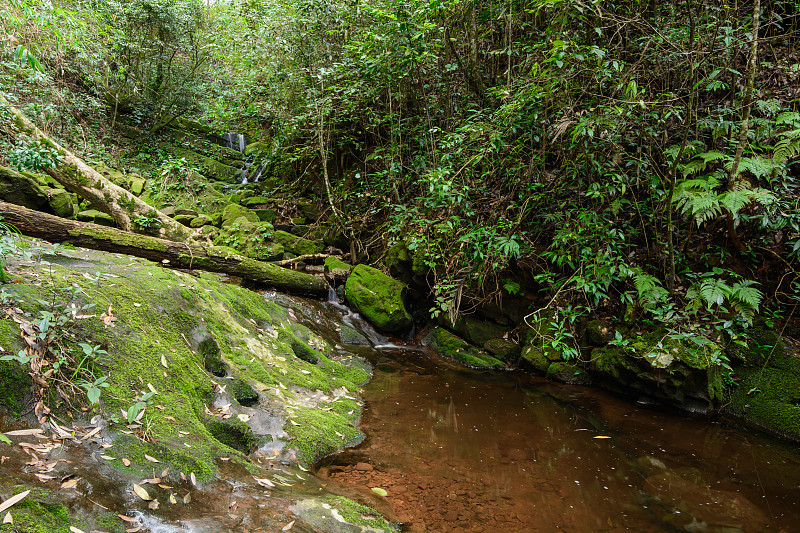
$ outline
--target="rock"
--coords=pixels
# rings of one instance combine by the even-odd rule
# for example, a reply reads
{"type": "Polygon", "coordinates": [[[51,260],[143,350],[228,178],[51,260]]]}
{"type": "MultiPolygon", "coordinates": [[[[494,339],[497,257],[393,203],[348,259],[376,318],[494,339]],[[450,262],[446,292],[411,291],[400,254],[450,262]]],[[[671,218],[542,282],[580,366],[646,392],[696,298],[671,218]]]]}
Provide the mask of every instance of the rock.
{"type": "Polygon", "coordinates": [[[258,215],[251,210],[234,203],[226,205],[221,214],[221,226],[227,226],[232,224],[241,217],[244,217],[247,221],[255,223],[261,222],[258,215]]]}
{"type": "Polygon", "coordinates": [[[592,320],[587,323],[585,327],[583,336],[585,343],[591,346],[601,347],[605,345],[614,338],[614,330],[599,320],[592,320]]]}
{"type": "Polygon", "coordinates": [[[376,514],[370,509],[345,498],[339,497],[329,502],[325,502],[313,499],[302,499],[290,508],[291,512],[316,531],[328,533],[380,533],[394,530],[382,517],[370,521],[375,525],[360,525],[366,522],[362,517],[376,514]]]}
{"type": "Polygon", "coordinates": [[[369,345],[370,343],[368,339],[357,330],[348,326],[342,325],[339,333],[342,344],[357,345],[369,345]]]}
{"type": "Polygon", "coordinates": [[[178,215],[185,216],[193,218],[198,216],[198,212],[192,209],[182,208],[176,208],[174,212],[175,215],[178,215]]]}
{"type": "Polygon", "coordinates": [[[181,214],[178,214],[172,217],[175,221],[180,223],[187,227],[191,226],[192,221],[196,218],[194,216],[181,214]]]}
{"type": "Polygon", "coordinates": [[[248,207],[262,206],[271,205],[275,203],[274,199],[267,197],[257,196],[254,196],[240,200],[240,204],[243,206],[248,207]]]}
{"type": "Polygon", "coordinates": [[[359,462],[354,467],[355,470],[365,472],[370,472],[374,470],[373,466],[369,463],[359,462]]]}
{"type": "Polygon", "coordinates": [[[130,182],[129,191],[133,194],[140,197],[144,190],[146,184],[146,180],[143,178],[135,175],[131,175],[130,182]]]}
{"type": "Polygon", "coordinates": [[[101,162],[93,166],[96,171],[115,184],[126,189],[128,186],[128,180],[124,173],[118,170],[108,167],[105,163],[101,162]]]}
{"type": "Polygon", "coordinates": [[[322,243],[317,242],[293,235],[284,231],[279,230],[275,232],[274,238],[275,242],[281,244],[287,251],[296,255],[301,255],[321,253],[324,247],[322,243]]]}
{"type": "Polygon", "coordinates": [[[324,261],[324,267],[328,269],[329,276],[336,279],[340,278],[343,279],[352,271],[353,267],[336,257],[327,257],[324,261]]]}
{"type": "Polygon", "coordinates": [[[524,362],[531,366],[537,371],[546,373],[551,363],[548,357],[546,357],[544,350],[540,347],[531,345],[527,345],[522,351],[521,355],[524,362]]]}
{"type": "Polygon", "coordinates": [[[644,483],[644,489],[650,496],[659,501],[670,511],[677,510],[671,513],[668,519],[672,526],[689,531],[697,531],[698,524],[703,524],[702,531],[710,533],[753,533],[765,531],[770,527],[770,521],[758,507],[737,492],[715,490],[698,480],[685,479],[674,472],[664,472],[648,477],[644,483]]]}
{"type": "Polygon", "coordinates": [[[501,338],[507,333],[507,329],[487,320],[482,320],[473,315],[467,315],[458,318],[453,329],[458,334],[477,346],[484,346],[489,340],[494,339],[501,338]]]}
{"type": "Polygon", "coordinates": [[[484,349],[502,360],[510,362],[515,361],[519,356],[521,351],[519,345],[506,339],[500,338],[495,338],[487,341],[484,345],[484,349]]]}
{"type": "Polygon", "coordinates": [[[45,189],[49,197],[49,204],[55,214],[60,217],[65,218],[72,218],[78,213],[78,206],[77,195],[70,193],[64,189],[45,189]]]}
{"type": "Polygon", "coordinates": [[[75,215],[77,220],[85,222],[93,222],[93,223],[110,227],[115,227],[116,223],[110,215],[94,209],[84,210],[75,215]]]}
{"type": "Polygon", "coordinates": [[[47,207],[49,203],[48,194],[36,180],[31,178],[20,172],[4,167],[0,166],[0,198],[8,202],[36,210],[41,210],[50,211],[47,207]]]}
{"type": "Polygon", "coordinates": [[[273,223],[277,218],[277,210],[273,209],[253,209],[253,210],[261,221],[273,223]]]}
{"type": "MultiPolygon", "coordinates": [[[[730,400],[724,404],[723,413],[740,420],[749,425],[800,443],[800,359],[791,354],[776,350],[765,367],[758,364],[736,367],[735,371],[738,379],[738,385],[730,389],[730,400]]],[[[744,357],[759,360],[759,354],[755,353],[744,357]]],[[[752,350],[761,350],[761,347],[754,346],[752,350]]]]}
{"type": "Polygon", "coordinates": [[[199,215],[191,220],[189,226],[193,228],[198,228],[212,224],[211,218],[206,215],[199,215]]]}
{"type": "Polygon", "coordinates": [[[238,403],[244,406],[251,406],[257,403],[259,399],[258,393],[247,382],[240,378],[236,378],[233,382],[228,385],[227,389],[238,403]]]}
{"type": "Polygon", "coordinates": [[[412,319],[405,307],[403,299],[404,285],[374,268],[364,265],[359,265],[354,268],[345,285],[345,292],[347,300],[362,316],[382,330],[390,332],[407,331],[412,326],[412,319]]]}
{"type": "Polygon", "coordinates": [[[295,218],[291,219],[292,223],[295,227],[301,226],[305,226],[306,224],[306,219],[303,217],[297,217],[299,218],[295,218]]]}
{"type": "Polygon", "coordinates": [[[271,223],[253,223],[243,216],[230,224],[222,226],[218,234],[213,241],[215,245],[229,247],[246,256],[263,261],[274,261],[282,258],[285,250],[282,245],[271,241],[274,232],[271,223]]]}
{"type": "Polygon", "coordinates": [[[162,213],[166,215],[171,217],[175,214],[176,210],[174,206],[165,206],[160,209],[162,213]]]}
{"type": "Polygon", "coordinates": [[[445,357],[459,362],[467,366],[474,368],[504,368],[505,364],[494,357],[483,352],[476,347],[468,343],[459,337],[440,327],[435,327],[423,338],[422,343],[429,346],[445,357]]]}

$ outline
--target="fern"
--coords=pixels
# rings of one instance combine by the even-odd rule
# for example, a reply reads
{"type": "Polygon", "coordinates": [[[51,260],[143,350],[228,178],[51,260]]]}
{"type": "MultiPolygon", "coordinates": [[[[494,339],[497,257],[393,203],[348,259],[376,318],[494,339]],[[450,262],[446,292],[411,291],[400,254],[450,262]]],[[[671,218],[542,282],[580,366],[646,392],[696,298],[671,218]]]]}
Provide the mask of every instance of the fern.
{"type": "Polygon", "coordinates": [[[693,217],[699,226],[722,213],[719,197],[713,189],[719,186],[720,181],[712,175],[707,177],[681,181],[676,186],[673,201],[682,215],[693,217]]]}
{"type": "Polygon", "coordinates": [[[720,307],[727,303],[732,306],[733,310],[750,324],[752,324],[755,313],[758,309],[763,299],[763,293],[753,286],[758,283],[751,280],[739,281],[729,286],[723,279],[706,278],[701,282],[693,284],[686,293],[689,300],[688,309],[694,313],[704,306],[710,312],[715,306],[720,307]]]}
{"type": "Polygon", "coordinates": [[[655,277],[651,275],[645,274],[638,268],[634,275],[634,285],[638,294],[638,303],[645,309],[650,309],[667,297],[668,291],[662,287],[660,281],[655,277]]]}
{"type": "Polygon", "coordinates": [[[792,159],[800,154],[800,127],[781,134],[783,138],[776,143],[773,156],[773,164],[782,164],[792,159]]]}
{"type": "Polygon", "coordinates": [[[735,310],[741,315],[751,324],[755,313],[758,309],[763,299],[763,293],[758,289],[753,286],[758,283],[751,280],[743,280],[743,281],[735,283],[730,287],[730,292],[728,297],[735,310]]]}
{"type": "Polygon", "coordinates": [[[731,158],[722,152],[713,150],[697,154],[696,158],[683,166],[683,176],[687,177],[694,174],[698,174],[705,171],[710,163],[720,160],[727,160],[731,158]]]}
{"type": "Polygon", "coordinates": [[[778,114],[775,121],[777,125],[789,124],[796,127],[800,127],[800,113],[796,112],[785,112],[778,114]]]}

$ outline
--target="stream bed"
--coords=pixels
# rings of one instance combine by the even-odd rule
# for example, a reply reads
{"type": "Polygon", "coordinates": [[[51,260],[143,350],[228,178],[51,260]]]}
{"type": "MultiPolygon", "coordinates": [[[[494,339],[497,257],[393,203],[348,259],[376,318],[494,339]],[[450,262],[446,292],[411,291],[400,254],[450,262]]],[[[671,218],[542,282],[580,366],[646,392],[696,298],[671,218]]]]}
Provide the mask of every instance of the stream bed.
{"type": "Polygon", "coordinates": [[[418,346],[390,344],[341,307],[315,303],[316,310],[298,310],[319,328],[341,330],[339,324],[350,324],[368,337],[373,347],[361,346],[357,350],[375,365],[374,377],[364,388],[365,409],[360,427],[367,437],[360,446],[323,460],[316,470],[328,490],[372,504],[412,532],[571,532],[668,531],[719,532],[800,531],[800,454],[796,446],[732,425],[646,408],[593,388],[558,384],[520,372],[493,372],[466,370],[418,346]],[[371,488],[386,490],[385,499],[375,495],[371,488]]]}

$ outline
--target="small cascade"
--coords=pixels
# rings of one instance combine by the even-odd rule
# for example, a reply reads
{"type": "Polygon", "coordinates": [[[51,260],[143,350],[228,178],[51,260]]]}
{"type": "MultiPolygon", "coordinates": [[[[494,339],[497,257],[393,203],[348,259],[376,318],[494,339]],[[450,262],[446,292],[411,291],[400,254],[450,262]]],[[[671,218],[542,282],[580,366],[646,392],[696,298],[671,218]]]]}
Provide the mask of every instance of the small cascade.
{"type": "Polygon", "coordinates": [[[332,285],[329,284],[328,289],[327,302],[335,304],[340,304],[339,299],[335,289],[332,285]]]}
{"type": "MultiPolygon", "coordinates": [[[[222,137],[226,147],[236,150],[241,153],[243,153],[247,145],[247,140],[244,134],[229,132],[230,133],[223,134],[222,137]]],[[[244,159],[242,167],[240,168],[241,176],[241,180],[240,185],[247,185],[250,181],[249,167],[251,166],[254,160],[251,156],[244,159]]],[[[253,182],[259,181],[257,180],[263,170],[264,165],[260,165],[253,176],[253,182]]]]}

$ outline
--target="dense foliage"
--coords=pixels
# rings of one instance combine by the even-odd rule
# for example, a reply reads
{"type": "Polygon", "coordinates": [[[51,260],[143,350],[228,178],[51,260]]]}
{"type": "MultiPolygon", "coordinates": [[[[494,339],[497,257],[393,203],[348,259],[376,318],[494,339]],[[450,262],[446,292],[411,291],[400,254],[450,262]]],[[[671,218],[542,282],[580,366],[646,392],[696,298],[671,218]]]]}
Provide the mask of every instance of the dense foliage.
{"type": "MultiPolygon", "coordinates": [[[[331,219],[374,261],[393,243],[401,243],[425,268],[433,315],[456,313],[486,300],[543,294],[539,308],[555,308],[570,321],[592,314],[631,315],[668,324],[678,334],[701,318],[729,336],[752,321],[758,308],[780,314],[794,303],[800,215],[796,206],[800,125],[798,106],[800,3],[780,0],[751,3],[545,0],[455,0],[343,2],[320,0],[237,0],[203,4],[196,0],[62,1],[1,0],[5,87],[19,78],[48,98],[29,99],[28,110],[62,135],[74,134],[90,113],[119,116],[157,130],[182,113],[243,131],[265,142],[275,189],[311,190],[330,210],[331,219]],[[80,88],[85,99],[71,102],[71,114],[55,112],[64,87],[80,88]]],[[[109,144],[84,142],[84,151],[101,150],[109,144]]]]}

